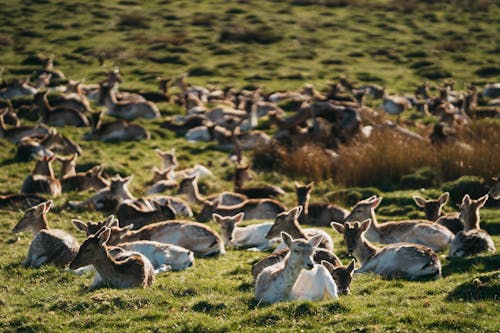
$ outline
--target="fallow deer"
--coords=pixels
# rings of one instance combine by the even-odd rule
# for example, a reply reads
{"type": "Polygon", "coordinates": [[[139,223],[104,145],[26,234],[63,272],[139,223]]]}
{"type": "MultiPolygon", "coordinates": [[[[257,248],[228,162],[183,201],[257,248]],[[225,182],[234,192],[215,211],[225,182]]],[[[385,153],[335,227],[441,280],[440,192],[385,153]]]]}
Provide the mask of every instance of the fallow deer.
{"type": "Polygon", "coordinates": [[[50,264],[59,267],[65,267],[74,259],[79,249],[79,244],[75,238],[63,230],[55,229],[49,229],[46,215],[54,203],[50,200],[30,208],[25,211],[24,215],[12,230],[13,233],[31,230],[34,236],[33,240],[31,241],[27,257],[22,264],[25,267],[30,267],[37,268],[45,264],[50,264]]]}
{"type": "Polygon", "coordinates": [[[84,127],[89,125],[88,119],[84,116],[78,111],[73,109],[61,107],[52,107],[49,103],[47,97],[47,91],[42,91],[35,94],[33,103],[37,106],[39,110],[42,117],[42,121],[47,124],[53,126],[60,126],[58,127],[71,126],[84,127]]]}
{"type": "Polygon", "coordinates": [[[450,230],[454,234],[455,234],[462,230],[464,226],[462,221],[459,218],[459,213],[443,214],[442,207],[447,203],[450,193],[446,192],[441,194],[438,199],[426,199],[416,196],[412,197],[417,205],[418,206],[424,209],[427,220],[432,221],[444,226],[450,230]]]}
{"type": "Polygon", "coordinates": [[[441,278],[441,264],[439,258],[430,248],[416,244],[404,243],[391,244],[381,248],[372,244],[365,238],[364,234],[369,228],[372,220],[368,219],[361,222],[345,222],[344,225],[334,222],[331,225],[336,231],[343,235],[346,243],[348,252],[354,256],[361,266],[355,273],[373,272],[386,278],[400,278],[412,280],[423,278],[441,278]]]}
{"type": "Polygon", "coordinates": [[[16,80],[13,85],[4,88],[0,90],[0,98],[9,100],[12,99],[19,97],[34,95],[37,93],[37,89],[29,85],[28,84],[28,80],[20,81],[22,80],[16,80]]]}
{"type": "Polygon", "coordinates": [[[257,199],[258,198],[264,198],[277,197],[284,194],[286,192],[277,186],[269,185],[251,187],[247,187],[243,184],[247,181],[253,180],[253,177],[249,174],[250,165],[241,166],[239,163],[235,165],[234,186],[234,191],[245,195],[249,198],[257,199]]]}
{"type": "Polygon", "coordinates": [[[118,101],[113,91],[111,86],[101,85],[101,89],[103,90],[104,102],[107,108],[108,108],[107,113],[108,115],[113,116],[127,120],[133,120],[141,117],[149,119],[154,118],[160,118],[160,113],[158,107],[154,103],[147,101],[138,102],[132,101],[124,101],[122,102],[118,101]]]}
{"type": "Polygon", "coordinates": [[[73,175],[66,176],[60,179],[61,184],[63,192],[74,191],[79,191],[77,192],[85,191],[90,189],[99,190],[103,189],[109,186],[109,182],[102,176],[103,166],[94,166],[94,167],[85,172],[80,172],[73,175]]]}
{"type": "Polygon", "coordinates": [[[78,156],[78,154],[73,154],[73,155],[65,157],[56,155],[56,160],[61,163],[60,174],[59,179],[66,178],[64,177],[72,176],[76,175],[76,160],[78,156]]]}
{"type": "Polygon", "coordinates": [[[204,205],[207,200],[212,202],[215,200],[219,201],[220,205],[224,206],[228,206],[240,204],[248,199],[245,195],[238,193],[225,191],[211,195],[206,198],[202,197],[199,192],[197,180],[197,176],[192,176],[183,178],[179,185],[178,189],[177,194],[183,194],[187,195],[188,202],[198,205],[204,205]]]}
{"type": "Polygon", "coordinates": [[[131,201],[127,200],[118,206],[116,214],[119,221],[120,226],[124,227],[128,225],[132,225],[134,231],[147,225],[162,221],[171,220],[176,219],[175,210],[171,207],[169,203],[162,204],[156,200],[152,200],[145,205],[139,206],[135,203],[139,200],[131,201]],[[149,204],[153,205],[152,209],[144,208],[149,204]]]}
{"type": "Polygon", "coordinates": [[[285,211],[285,207],[281,202],[271,199],[249,199],[239,204],[230,206],[221,206],[219,200],[215,199],[213,202],[205,201],[202,209],[198,216],[198,220],[202,222],[208,221],[214,213],[224,216],[232,216],[241,212],[245,212],[245,219],[273,219],[281,212],[285,211]]]}
{"type": "Polygon", "coordinates": [[[0,136],[12,143],[18,143],[22,138],[27,137],[31,137],[42,138],[49,134],[49,129],[46,125],[42,124],[34,126],[22,126],[7,128],[4,121],[3,115],[0,114],[0,136]]]}
{"type": "Polygon", "coordinates": [[[121,120],[105,123],[102,122],[100,111],[91,114],[90,118],[91,130],[83,137],[87,140],[100,140],[104,142],[133,141],[137,141],[145,139],[150,139],[150,134],[144,127],[138,124],[121,120]]]}
{"type": "Polygon", "coordinates": [[[44,158],[43,160],[36,163],[35,168],[32,173],[25,178],[22,185],[21,192],[23,194],[42,193],[46,193],[50,194],[55,197],[61,194],[61,184],[59,180],[54,176],[54,173],[50,163],[51,163],[56,156],[53,156],[49,158],[44,158]],[[44,163],[45,167],[41,165],[44,163]]]}

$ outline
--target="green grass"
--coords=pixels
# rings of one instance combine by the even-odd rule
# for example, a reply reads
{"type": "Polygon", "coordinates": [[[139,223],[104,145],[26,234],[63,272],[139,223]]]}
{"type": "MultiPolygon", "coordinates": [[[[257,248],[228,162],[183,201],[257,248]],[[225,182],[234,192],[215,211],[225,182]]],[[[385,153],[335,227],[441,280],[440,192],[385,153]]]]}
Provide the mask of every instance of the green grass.
{"type": "MultiPolygon", "coordinates": [[[[258,84],[268,91],[299,88],[307,81],[323,88],[328,81],[345,75],[357,82],[385,84],[391,91],[410,92],[422,81],[440,82],[450,74],[460,88],[464,81],[480,84],[499,80],[496,56],[498,50],[493,37],[498,28],[499,7],[488,1],[440,1],[434,4],[416,2],[343,0],[313,1],[266,2],[262,0],[230,2],[215,0],[203,2],[167,1],[98,1],[76,2],[47,0],[43,1],[4,1],[0,10],[0,61],[4,78],[29,76],[39,68],[38,55],[55,55],[56,67],[73,79],[86,79],[86,83],[98,82],[113,65],[119,65],[124,75],[123,88],[158,92],[156,77],[189,72],[191,83],[243,86],[258,84]],[[232,37],[246,42],[227,40],[227,28],[241,25],[240,35],[232,37]],[[104,58],[104,67],[99,67],[97,57],[104,58]]],[[[500,330],[499,309],[500,255],[496,254],[443,262],[443,279],[429,282],[386,281],[372,275],[355,276],[350,294],[335,302],[290,302],[270,306],[258,305],[253,296],[251,265],[266,254],[231,250],[221,258],[197,259],[194,267],[186,271],[160,274],[152,288],[124,290],[100,289],[89,294],[86,290],[93,278],[90,274],[79,276],[51,267],[25,269],[20,266],[32,237],[28,234],[12,235],[10,231],[22,214],[18,211],[0,210],[0,332],[114,332],[119,331],[194,332],[267,331],[404,332],[496,332],[500,330]]],[[[62,133],[81,143],[84,153],[77,163],[83,167],[103,162],[106,174],[135,175],[130,188],[137,197],[145,193],[144,185],[152,176],[151,168],[161,164],[153,149],[176,148],[181,168],[201,163],[211,168],[217,180],[203,180],[200,187],[205,194],[231,189],[232,165],[226,153],[215,150],[213,143],[190,143],[159,127],[161,120],[141,121],[152,133],[152,141],[110,144],[82,141],[85,129],[61,129],[62,133]]],[[[328,180],[315,184],[312,201],[334,199],[348,206],[361,197],[380,192],[384,199],[378,211],[381,220],[424,217],[411,200],[412,195],[436,195],[440,189],[381,192],[373,188],[342,188],[328,180]]],[[[0,193],[17,192],[34,164],[12,161],[16,146],[0,139],[0,193]]],[[[55,208],[48,215],[50,227],[68,230],[82,241],[84,237],[71,226],[70,219],[101,220],[105,213],[66,210],[65,202],[85,198],[91,193],[66,193],[55,199],[55,208]]],[[[254,174],[257,182],[271,182],[287,190],[282,202],[291,208],[295,202],[293,178],[276,172],[254,174]]],[[[492,234],[496,246],[500,247],[500,217],[498,205],[481,209],[482,227],[492,234]]],[[[349,260],[341,236],[325,228],[334,238],[336,252],[346,264],[349,260]]],[[[178,107],[160,102],[161,115],[167,116],[182,112],[178,107]]]]}

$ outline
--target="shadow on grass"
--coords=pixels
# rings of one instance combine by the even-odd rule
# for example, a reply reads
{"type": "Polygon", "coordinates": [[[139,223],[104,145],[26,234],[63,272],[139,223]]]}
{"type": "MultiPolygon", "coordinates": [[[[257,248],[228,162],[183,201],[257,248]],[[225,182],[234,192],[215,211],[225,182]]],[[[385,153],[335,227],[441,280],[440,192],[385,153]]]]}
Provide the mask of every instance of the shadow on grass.
{"type": "Polygon", "coordinates": [[[466,282],[459,285],[449,293],[445,300],[449,301],[464,300],[468,301],[489,300],[500,300],[500,271],[496,271],[490,273],[477,276],[466,282]]]}
{"type": "Polygon", "coordinates": [[[481,273],[482,272],[486,272],[500,269],[500,254],[493,254],[495,255],[473,257],[467,258],[456,258],[450,259],[448,264],[442,268],[442,273],[444,277],[448,276],[452,274],[469,272],[474,271],[481,273]]]}

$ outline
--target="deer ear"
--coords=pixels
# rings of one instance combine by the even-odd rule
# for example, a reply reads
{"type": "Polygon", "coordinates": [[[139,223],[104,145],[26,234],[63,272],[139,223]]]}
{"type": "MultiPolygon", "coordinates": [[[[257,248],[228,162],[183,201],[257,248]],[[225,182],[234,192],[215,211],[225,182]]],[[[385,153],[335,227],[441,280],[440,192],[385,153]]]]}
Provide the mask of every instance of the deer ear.
{"type": "Polygon", "coordinates": [[[300,183],[296,181],[294,181],[294,184],[296,188],[297,188],[301,187],[300,183]]]}
{"type": "Polygon", "coordinates": [[[372,207],[373,209],[377,208],[382,200],[382,197],[373,196],[376,197],[372,200],[371,201],[372,207]]]}
{"type": "Polygon", "coordinates": [[[127,225],[122,228],[121,229],[122,232],[126,233],[133,229],[134,227],[134,225],[132,224],[128,224],[130,225],[127,225]]]}
{"type": "Polygon", "coordinates": [[[321,235],[317,235],[313,237],[307,242],[314,248],[317,248],[323,240],[325,238],[321,235]]]}
{"type": "Polygon", "coordinates": [[[333,271],[335,270],[335,266],[334,266],[329,262],[325,260],[321,260],[321,265],[328,269],[329,271],[333,271]]]}
{"type": "Polygon", "coordinates": [[[303,209],[303,207],[302,206],[298,206],[296,207],[291,210],[290,209],[289,215],[294,216],[296,218],[298,218],[300,215],[303,209]]]}
{"type": "Polygon", "coordinates": [[[86,233],[88,232],[88,228],[87,224],[80,220],[74,219],[72,221],[73,224],[76,228],[77,229],[86,233]]]}
{"type": "Polygon", "coordinates": [[[467,204],[465,205],[469,205],[471,204],[471,200],[469,195],[468,194],[464,194],[466,195],[464,196],[462,201],[462,205],[467,204]]]}
{"type": "Polygon", "coordinates": [[[103,222],[104,225],[110,228],[116,226],[118,226],[118,221],[115,217],[114,215],[111,215],[107,217],[103,222]]]}
{"type": "Polygon", "coordinates": [[[234,216],[235,222],[235,224],[239,223],[244,219],[245,213],[243,212],[242,212],[238,213],[238,214],[234,216]]]}
{"type": "Polygon", "coordinates": [[[446,193],[441,194],[439,198],[438,199],[438,200],[440,204],[441,205],[445,205],[447,202],[449,198],[449,192],[444,192],[446,193]]]}
{"type": "Polygon", "coordinates": [[[314,185],[314,181],[312,182],[305,186],[309,189],[312,189],[314,185]]]}
{"type": "Polygon", "coordinates": [[[215,222],[219,224],[220,224],[223,219],[224,218],[220,215],[215,213],[211,215],[213,216],[212,217],[215,222]]]}
{"type": "Polygon", "coordinates": [[[335,222],[330,223],[331,227],[339,233],[342,234],[344,234],[345,230],[344,226],[342,224],[335,222]]]}
{"type": "Polygon", "coordinates": [[[360,228],[361,232],[365,232],[369,227],[371,223],[371,219],[367,219],[362,222],[361,221],[360,228]]]}
{"type": "Polygon", "coordinates": [[[417,196],[413,196],[413,200],[415,201],[416,205],[422,208],[426,207],[425,206],[425,199],[422,198],[417,196]]]}
{"type": "Polygon", "coordinates": [[[348,267],[347,266],[347,270],[350,274],[354,271],[355,267],[355,260],[352,260],[348,267]]]}
{"type": "Polygon", "coordinates": [[[99,240],[99,244],[102,245],[106,244],[106,243],[109,239],[111,235],[111,229],[106,227],[103,227],[104,230],[98,235],[99,240]]]}
{"type": "Polygon", "coordinates": [[[290,249],[292,245],[293,240],[291,236],[287,233],[285,232],[281,232],[281,238],[283,243],[290,249]]]}
{"type": "Polygon", "coordinates": [[[476,200],[477,206],[479,208],[483,207],[487,201],[489,196],[487,195],[489,194],[487,194],[482,197],[476,200]]]}
{"type": "Polygon", "coordinates": [[[53,206],[53,202],[52,200],[48,200],[48,201],[44,203],[44,206],[43,213],[47,213],[52,207],[53,206]]]}

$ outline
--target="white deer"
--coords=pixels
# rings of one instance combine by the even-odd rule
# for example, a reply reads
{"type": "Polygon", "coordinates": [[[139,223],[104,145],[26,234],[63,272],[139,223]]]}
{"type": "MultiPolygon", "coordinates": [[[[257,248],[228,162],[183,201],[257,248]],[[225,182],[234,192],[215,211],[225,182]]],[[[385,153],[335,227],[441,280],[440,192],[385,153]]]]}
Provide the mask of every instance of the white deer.
{"type": "Polygon", "coordinates": [[[369,229],[372,220],[368,219],[361,223],[357,222],[345,222],[344,225],[334,222],[330,226],[343,235],[346,243],[348,252],[354,256],[361,266],[355,273],[372,272],[387,278],[402,278],[412,280],[427,277],[437,278],[441,277],[441,264],[439,258],[430,248],[416,244],[402,243],[392,244],[381,248],[370,243],[364,236],[365,232],[369,229]]]}

